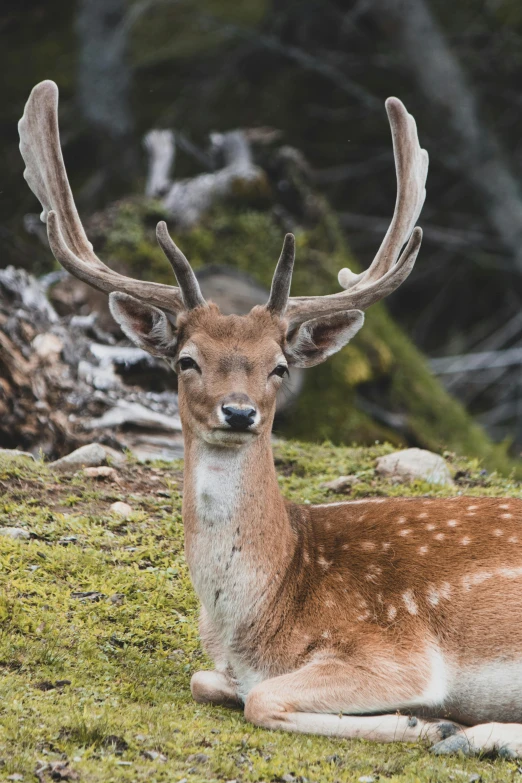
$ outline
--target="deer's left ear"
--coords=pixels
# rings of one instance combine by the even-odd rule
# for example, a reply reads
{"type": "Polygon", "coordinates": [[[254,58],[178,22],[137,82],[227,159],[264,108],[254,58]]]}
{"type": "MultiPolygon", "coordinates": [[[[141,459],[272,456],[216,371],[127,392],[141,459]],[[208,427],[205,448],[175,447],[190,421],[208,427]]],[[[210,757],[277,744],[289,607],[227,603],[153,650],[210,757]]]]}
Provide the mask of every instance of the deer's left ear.
{"type": "Polygon", "coordinates": [[[357,310],[350,310],[316,318],[305,322],[297,329],[287,341],[285,353],[290,364],[294,366],[304,368],[313,366],[322,362],[331,355],[338,351],[352,339],[362,326],[364,322],[364,312],[357,310]]]}
{"type": "Polygon", "coordinates": [[[177,339],[174,328],[163,311],[156,307],[145,303],[126,293],[114,292],[109,295],[109,306],[112,315],[119,325],[126,336],[139,347],[155,356],[166,358],[175,356],[177,339]]]}

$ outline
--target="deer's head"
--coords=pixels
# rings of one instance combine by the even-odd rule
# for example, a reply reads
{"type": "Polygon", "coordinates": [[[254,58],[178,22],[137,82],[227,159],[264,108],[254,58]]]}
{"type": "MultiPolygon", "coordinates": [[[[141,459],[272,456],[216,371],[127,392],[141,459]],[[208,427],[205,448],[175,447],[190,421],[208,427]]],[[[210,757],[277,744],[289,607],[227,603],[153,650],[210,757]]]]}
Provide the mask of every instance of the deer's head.
{"type": "Polygon", "coordinates": [[[121,275],[108,268],[94,253],[81,224],[67,178],[60,147],[57,115],[58,90],[54,82],[46,81],[34,87],[19,125],[21,152],[26,164],[25,178],[43,206],[42,219],[47,222],[49,242],[54,255],[64,268],[80,279],[109,294],[111,312],[129,339],[153,355],[165,358],[178,374],[180,411],[184,428],[211,443],[238,446],[271,429],[277,392],[291,366],[309,367],[321,362],[344,346],[360,329],[364,320],[363,310],[396,289],[411,272],[423,237],[420,228],[413,228],[424,203],[428,158],[418,141],[415,122],[400,101],[392,97],[385,102],[392,131],[398,186],[393,221],[370,268],[357,276],[345,268],[339,272],[339,281],[345,291],[321,297],[289,297],[294,257],[294,236],[287,235],[277,264],[267,305],[257,306],[246,316],[222,315],[216,305],[205,302],[190,264],[169,236],[165,222],[158,223],[157,238],[173,268],[179,287],[139,281],[121,275]]]}

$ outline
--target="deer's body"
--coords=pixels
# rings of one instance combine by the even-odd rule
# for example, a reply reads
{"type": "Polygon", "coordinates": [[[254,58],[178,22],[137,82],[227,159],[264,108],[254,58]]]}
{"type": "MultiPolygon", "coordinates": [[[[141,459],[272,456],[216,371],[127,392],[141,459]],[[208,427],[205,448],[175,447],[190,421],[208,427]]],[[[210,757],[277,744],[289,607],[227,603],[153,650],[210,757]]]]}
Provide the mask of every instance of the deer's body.
{"type": "Polygon", "coordinates": [[[164,357],[179,374],[179,403],[185,441],[185,483],[183,509],[186,555],[195,589],[202,603],[201,636],[217,668],[194,674],[190,685],[196,701],[244,705],[246,719],[265,728],[385,741],[437,739],[436,752],[496,751],[522,757],[522,500],[509,499],[372,499],[310,507],[286,503],[279,490],[270,443],[276,396],[289,366],[307,367],[321,362],[348,342],[363,325],[363,310],[398,287],[412,269],[422,236],[414,226],[424,201],[428,160],[418,141],[415,123],[398,99],[387,100],[395,154],[398,188],[394,219],[370,268],[359,275],[341,269],[339,280],[345,291],[322,297],[288,297],[295,251],[292,234],[286,237],[267,305],[242,316],[223,316],[214,304],[205,302],[188,261],[170,239],[165,223],[158,224],[157,237],[178,278],[179,288],[138,281],[114,273],[94,254],[77,214],[61,156],[57,119],[58,88],[50,81],[35,86],[19,126],[26,179],[42,204],[51,248],[61,264],[79,278],[110,294],[110,309],[127,336],[149,352],[164,357]]]}

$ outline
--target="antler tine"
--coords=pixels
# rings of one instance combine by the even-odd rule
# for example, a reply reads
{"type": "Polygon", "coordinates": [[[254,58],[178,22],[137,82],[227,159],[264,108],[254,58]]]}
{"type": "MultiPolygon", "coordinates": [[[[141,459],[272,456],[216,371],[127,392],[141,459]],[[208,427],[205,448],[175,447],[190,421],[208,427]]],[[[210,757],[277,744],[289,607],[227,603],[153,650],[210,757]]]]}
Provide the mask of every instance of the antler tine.
{"type": "Polygon", "coordinates": [[[283,315],[286,309],[288,302],[295,258],[295,238],[293,234],[289,233],[285,235],[281,254],[273,276],[270,294],[266,307],[273,315],[283,315]]]}
{"type": "Polygon", "coordinates": [[[136,280],[114,272],[96,256],[86,235],[77,212],[65,169],[59,137],[58,120],[58,89],[55,83],[47,80],[40,83],[33,88],[18,126],[20,137],[20,150],[26,166],[24,177],[42,205],[41,220],[47,223],[50,246],[57,260],[72,274],[95,288],[108,293],[115,291],[125,292],[174,314],[184,309],[183,299],[177,287],[136,280]]]}
{"type": "Polygon", "coordinates": [[[186,309],[192,309],[206,304],[204,297],[203,298],[197,278],[186,257],[173,241],[168,232],[168,228],[165,221],[160,221],[157,225],[156,232],[157,240],[166,256],[172,266],[180,287],[181,294],[186,309]]]}
{"type": "Polygon", "coordinates": [[[316,316],[353,308],[364,309],[393,292],[408,276],[416,260],[422,237],[421,228],[413,229],[422,209],[426,194],[425,185],[428,168],[428,153],[420,147],[415,121],[398,98],[387,98],[386,108],[391,128],[397,179],[397,195],[394,213],[389,229],[370,267],[362,274],[354,274],[348,269],[342,269],[339,273],[339,282],[346,290],[337,294],[320,297],[306,297],[290,298],[286,315],[294,326],[316,316]],[[399,257],[400,251],[407,242],[407,246],[399,257]]]}

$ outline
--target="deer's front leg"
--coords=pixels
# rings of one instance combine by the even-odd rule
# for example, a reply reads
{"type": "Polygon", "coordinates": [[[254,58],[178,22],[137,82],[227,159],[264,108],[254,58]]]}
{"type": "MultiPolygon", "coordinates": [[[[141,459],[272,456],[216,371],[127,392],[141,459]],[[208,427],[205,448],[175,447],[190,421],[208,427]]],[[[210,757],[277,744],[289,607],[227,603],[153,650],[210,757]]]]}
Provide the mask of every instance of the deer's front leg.
{"type": "MultiPolygon", "coordinates": [[[[384,671],[372,678],[365,667],[359,667],[333,658],[309,664],[294,672],[267,680],[258,685],[248,694],[245,705],[245,716],[248,721],[265,728],[348,738],[358,738],[383,742],[402,741],[413,742],[423,738],[438,741],[458,732],[461,727],[454,723],[443,720],[431,722],[399,714],[396,710],[402,704],[412,701],[412,688],[415,675],[410,672],[409,682],[403,686],[388,679],[384,671]],[[390,712],[395,714],[365,715],[348,715],[352,712],[390,712]],[[397,692],[402,686],[404,691],[402,700],[397,692]],[[366,697],[367,707],[362,704],[366,697]]],[[[417,696],[421,697],[422,689],[420,682],[417,696]]]]}
{"type": "Polygon", "coordinates": [[[213,661],[217,670],[207,671],[200,671],[194,674],[191,679],[191,693],[196,702],[203,703],[210,703],[223,706],[234,707],[242,706],[242,702],[237,695],[235,681],[227,672],[229,671],[227,655],[216,629],[212,623],[203,605],[200,612],[199,623],[200,633],[204,648],[213,661]]]}
{"type": "Polygon", "coordinates": [[[235,683],[229,676],[216,670],[210,671],[199,671],[192,676],[190,685],[192,695],[195,701],[199,703],[210,703],[230,707],[237,707],[242,706],[242,702],[237,695],[235,683]]]}

